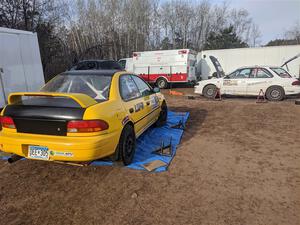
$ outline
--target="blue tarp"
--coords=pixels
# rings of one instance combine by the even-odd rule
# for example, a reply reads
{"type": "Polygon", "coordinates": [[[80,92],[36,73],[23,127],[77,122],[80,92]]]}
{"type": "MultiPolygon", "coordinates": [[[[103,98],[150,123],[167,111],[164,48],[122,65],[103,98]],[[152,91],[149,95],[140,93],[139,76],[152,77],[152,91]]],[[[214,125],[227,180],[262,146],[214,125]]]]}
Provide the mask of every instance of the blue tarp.
{"type": "MultiPolygon", "coordinates": [[[[179,145],[184,129],[186,123],[189,116],[189,112],[173,112],[169,111],[168,116],[167,123],[162,127],[151,127],[137,139],[135,157],[134,155],[133,163],[127,166],[129,168],[139,170],[147,170],[141,165],[143,165],[156,160],[160,160],[167,164],[166,166],[160,167],[152,172],[161,172],[166,171],[169,165],[176,154],[177,145],[179,145]],[[152,153],[156,150],[159,149],[162,145],[166,146],[170,144],[171,141],[172,156],[164,156],[152,153]],[[175,128],[171,128],[179,124],[182,125],[175,128]]],[[[115,164],[111,161],[99,160],[91,163],[91,165],[100,166],[112,166],[115,164]]]]}

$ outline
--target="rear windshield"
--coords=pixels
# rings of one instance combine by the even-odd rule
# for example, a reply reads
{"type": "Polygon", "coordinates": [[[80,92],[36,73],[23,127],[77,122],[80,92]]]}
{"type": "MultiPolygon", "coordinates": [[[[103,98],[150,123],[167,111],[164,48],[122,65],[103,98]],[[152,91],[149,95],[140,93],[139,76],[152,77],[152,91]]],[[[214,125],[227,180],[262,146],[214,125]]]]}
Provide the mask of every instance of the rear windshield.
{"type": "Polygon", "coordinates": [[[109,91],[112,77],[103,75],[62,75],[57,76],[48,82],[41,90],[43,92],[48,92],[71,93],[80,93],[85,94],[99,101],[103,101],[109,99],[109,91]]]}
{"type": "Polygon", "coordinates": [[[272,67],[274,68],[269,68],[278,75],[283,78],[291,78],[291,75],[284,69],[280,67],[272,67]]]}

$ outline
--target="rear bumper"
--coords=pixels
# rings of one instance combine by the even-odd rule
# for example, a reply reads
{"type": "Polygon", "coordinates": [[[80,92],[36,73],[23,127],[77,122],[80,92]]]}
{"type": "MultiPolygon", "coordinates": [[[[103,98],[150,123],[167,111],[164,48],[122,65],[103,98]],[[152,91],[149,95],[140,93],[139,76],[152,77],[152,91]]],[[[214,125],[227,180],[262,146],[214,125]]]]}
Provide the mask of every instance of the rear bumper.
{"type": "Polygon", "coordinates": [[[296,95],[300,94],[300,86],[298,86],[294,85],[296,86],[286,87],[284,88],[285,94],[288,95],[296,95]]]}
{"type": "Polygon", "coordinates": [[[8,132],[2,131],[0,134],[0,150],[9,153],[16,154],[28,158],[28,145],[41,146],[46,146],[49,150],[49,161],[89,161],[105,157],[113,154],[118,144],[120,132],[116,132],[94,136],[78,137],[56,136],[42,135],[28,134],[8,132]]]}

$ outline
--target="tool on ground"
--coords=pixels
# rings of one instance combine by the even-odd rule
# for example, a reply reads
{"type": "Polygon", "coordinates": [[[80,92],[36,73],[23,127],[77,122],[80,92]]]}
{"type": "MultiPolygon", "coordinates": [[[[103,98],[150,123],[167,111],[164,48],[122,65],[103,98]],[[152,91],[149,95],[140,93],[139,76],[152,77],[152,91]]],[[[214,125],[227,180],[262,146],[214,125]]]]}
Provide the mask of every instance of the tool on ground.
{"type": "Polygon", "coordinates": [[[161,146],[157,149],[152,152],[154,154],[160,155],[163,156],[170,156],[170,158],[173,154],[172,147],[172,137],[170,137],[170,142],[169,144],[165,146],[164,143],[163,139],[161,142],[161,146]]]}
{"type": "Polygon", "coordinates": [[[180,123],[170,126],[172,128],[179,129],[183,129],[184,131],[185,127],[184,118],[183,116],[182,119],[178,122],[180,123]]]}
{"type": "Polygon", "coordinates": [[[256,102],[257,103],[267,103],[267,102],[264,91],[261,89],[260,90],[257,97],[256,102]]]}
{"type": "Polygon", "coordinates": [[[142,165],[143,169],[144,168],[150,172],[151,172],[160,167],[165,166],[168,164],[160,160],[155,160],[153,161],[142,165]]]}

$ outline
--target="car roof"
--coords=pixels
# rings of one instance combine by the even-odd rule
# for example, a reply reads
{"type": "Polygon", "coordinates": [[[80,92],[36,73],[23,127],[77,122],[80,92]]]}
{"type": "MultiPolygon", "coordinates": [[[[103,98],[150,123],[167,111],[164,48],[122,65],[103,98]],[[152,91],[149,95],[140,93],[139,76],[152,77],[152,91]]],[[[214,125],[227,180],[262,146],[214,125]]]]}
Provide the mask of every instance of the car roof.
{"type": "Polygon", "coordinates": [[[121,71],[119,70],[70,70],[72,71],[67,71],[60,74],[65,75],[95,75],[108,76],[112,76],[116,73],[121,71]]]}
{"type": "Polygon", "coordinates": [[[237,69],[251,68],[258,68],[256,67],[263,68],[280,68],[280,66],[272,66],[268,65],[270,66],[262,65],[256,65],[252,66],[246,66],[240,67],[237,69]]]}
{"type": "Polygon", "coordinates": [[[104,60],[92,59],[89,59],[85,60],[81,60],[77,63],[88,62],[109,62],[107,61],[112,62],[117,62],[117,61],[109,59],[106,60],[102,59],[104,60]]]}

